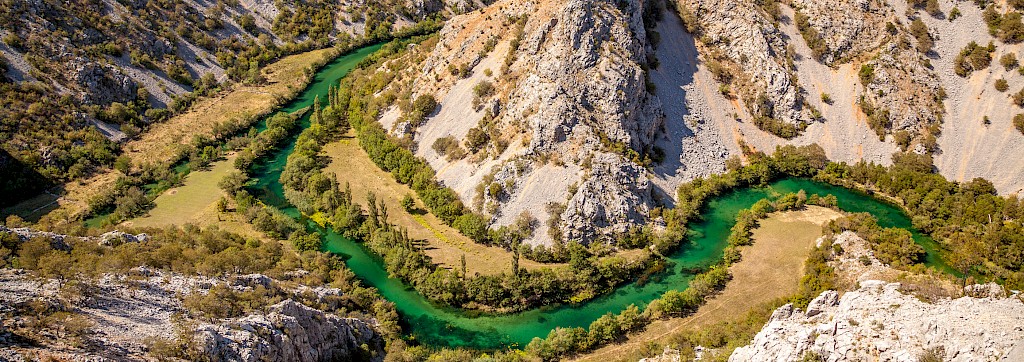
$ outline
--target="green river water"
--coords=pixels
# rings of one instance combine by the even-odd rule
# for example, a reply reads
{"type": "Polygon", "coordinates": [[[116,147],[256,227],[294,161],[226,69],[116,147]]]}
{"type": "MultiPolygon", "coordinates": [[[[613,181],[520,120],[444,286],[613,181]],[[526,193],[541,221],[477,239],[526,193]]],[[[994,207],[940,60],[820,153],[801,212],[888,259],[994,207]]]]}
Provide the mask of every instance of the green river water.
{"type": "MultiPolygon", "coordinates": [[[[695,267],[708,266],[719,261],[737,213],[763,198],[804,190],[809,194],[835,195],[842,210],[850,212],[868,212],[878,218],[880,226],[906,228],[912,232],[915,240],[928,251],[926,265],[945,271],[951,270],[939,259],[935,242],[913,229],[909,218],[897,207],[857,191],[805,179],[790,178],[777,181],[765,188],[747,188],[729,192],[708,202],[702,213],[702,220],[689,225],[689,241],[669,256],[670,263],[666,271],[654,276],[645,284],[632,283],[619,287],[615,292],[578,305],[551,306],[509,315],[486,315],[432,304],[400,280],[389,278],[379,259],[360,244],[302,218],[299,212],[284,199],[282,186],[278,180],[287,158],[294,148],[294,134],[287,145],[255,165],[253,172],[256,184],[250,188],[266,203],[278,207],[291,216],[298,218],[324,236],[324,249],[343,257],[348,267],[366,284],[377,288],[382,296],[395,303],[410,338],[428,345],[485,349],[523,346],[535,337],[543,337],[556,327],[585,327],[604,314],[619,312],[631,304],[643,307],[669,290],[684,290],[693,276],[685,271],[695,267]]],[[[329,85],[335,85],[361,60],[378,49],[380,45],[363,48],[340,57],[318,72],[314,81],[299,97],[285,106],[282,111],[293,112],[312,105],[314,97],[318,95],[325,101],[329,85]]],[[[309,126],[308,112],[301,124],[304,129],[309,126]]]]}

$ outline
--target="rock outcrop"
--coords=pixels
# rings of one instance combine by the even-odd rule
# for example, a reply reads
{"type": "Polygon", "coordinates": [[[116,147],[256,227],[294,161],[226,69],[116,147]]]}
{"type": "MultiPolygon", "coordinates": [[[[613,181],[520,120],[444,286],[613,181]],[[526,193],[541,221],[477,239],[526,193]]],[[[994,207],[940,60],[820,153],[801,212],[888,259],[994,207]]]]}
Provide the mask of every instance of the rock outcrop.
{"type": "Polygon", "coordinates": [[[824,64],[835,65],[874,50],[889,40],[891,34],[887,33],[886,24],[894,15],[890,6],[879,0],[795,0],[792,4],[798,13],[806,17],[808,27],[822,44],[818,46],[821,53],[818,59],[824,64]]]}
{"type": "Polygon", "coordinates": [[[509,225],[526,209],[542,221],[530,244],[550,243],[546,219],[552,217],[562,219],[561,236],[586,243],[646,220],[649,209],[653,206],[644,168],[634,161],[651,151],[655,137],[663,128],[664,117],[660,101],[649,90],[645,68],[651,48],[646,37],[642,1],[544,1],[530,2],[506,0],[495,3],[486,9],[454,18],[441,32],[438,44],[424,62],[413,89],[416,94],[434,94],[441,102],[440,110],[417,128],[392,127],[392,132],[409,133],[418,144],[417,153],[432,163],[441,180],[461,194],[466,204],[477,204],[481,212],[490,213],[494,226],[509,225]],[[445,160],[430,148],[438,138],[451,136],[462,140],[471,128],[488,129],[490,143],[464,160],[445,160]],[[544,204],[569,202],[563,214],[549,216],[539,211],[544,204]],[[493,96],[472,95],[471,89],[483,82],[494,84],[493,96]],[[562,175],[556,179],[575,179],[575,187],[557,181],[546,187],[539,184],[549,175],[562,175]],[[534,208],[519,204],[527,198],[534,208]]]}
{"type": "Polygon", "coordinates": [[[810,122],[809,112],[804,108],[799,86],[788,65],[787,43],[782,34],[773,23],[774,19],[753,1],[731,0],[681,0],[679,6],[690,29],[698,29],[704,44],[712,50],[712,54],[703,54],[720,62],[721,72],[732,72],[740,74],[734,82],[751,113],[776,119],[795,124],[810,122]]]}
{"type": "Polygon", "coordinates": [[[215,325],[202,325],[196,329],[196,339],[204,354],[213,360],[254,362],[259,361],[291,361],[302,362],[325,361],[383,361],[384,339],[370,325],[361,320],[353,318],[342,318],[310,308],[291,300],[286,300],[269,307],[267,313],[247,316],[215,325]]]}
{"type": "Polygon", "coordinates": [[[776,310],[767,324],[749,345],[735,350],[729,361],[798,361],[813,354],[824,361],[871,360],[918,361],[923,356],[933,356],[942,360],[959,361],[999,360],[1024,340],[1024,303],[1019,296],[981,298],[969,297],[926,303],[914,296],[900,293],[900,284],[877,281],[864,281],[859,289],[845,293],[841,298],[836,291],[826,291],[810,303],[805,312],[788,304],[776,310]]]}
{"type": "Polygon", "coordinates": [[[84,291],[78,300],[69,300],[59,281],[38,279],[25,270],[0,269],[0,359],[21,360],[26,357],[42,358],[48,356],[64,360],[106,361],[111,360],[144,360],[156,357],[151,349],[153,341],[189,341],[191,356],[203,356],[213,361],[323,361],[356,360],[377,361],[383,357],[383,338],[372,321],[342,317],[302,305],[294,299],[309,298],[317,304],[337,309],[343,293],[337,289],[320,286],[313,288],[302,286],[294,290],[282,290],[278,281],[260,273],[222,278],[190,276],[138,266],[124,274],[106,274],[94,281],[77,283],[84,291]],[[205,294],[219,285],[237,291],[274,290],[292,298],[267,307],[265,312],[242,317],[201,323],[191,317],[182,298],[195,294],[205,294]],[[48,314],[58,311],[81,318],[78,325],[87,325],[87,334],[77,344],[61,339],[41,338],[29,345],[11,333],[29,327],[35,335],[59,336],[61,326],[40,326],[35,318],[39,306],[47,306],[48,314]],[[82,344],[96,348],[81,348],[82,344]]]}

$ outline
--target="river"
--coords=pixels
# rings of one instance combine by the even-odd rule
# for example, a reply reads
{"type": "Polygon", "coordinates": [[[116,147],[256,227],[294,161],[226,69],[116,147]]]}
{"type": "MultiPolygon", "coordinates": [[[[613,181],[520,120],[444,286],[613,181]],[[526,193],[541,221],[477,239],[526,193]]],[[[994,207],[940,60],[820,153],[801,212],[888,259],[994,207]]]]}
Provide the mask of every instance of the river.
{"type": "MultiPolygon", "coordinates": [[[[766,187],[735,190],[709,201],[702,212],[700,221],[688,225],[689,241],[669,256],[670,264],[666,271],[654,276],[644,284],[632,283],[620,287],[614,292],[579,305],[551,306],[509,315],[486,315],[432,304],[402,281],[389,277],[380,259],[356,242],[306,220],[285,200],[279,178],[288,156],[293,151],[296,132],[285,146],[256,163],[252,172],[256,184],[251,187],[263,201],[301,220],[324,236],[324,249],[343,257],[348,267],[366,284],[377,288],[383,297],[395,303],[410,338],[428,345],[443,347],[463,347],[483,349],[523,346],[535,337],[543,337],[556,327],[585,327],[604,314],[619,312],[631,304],[643,307],[669,290],[686,288],[693,275],[685,272],[695,267],[712,265],[720,259],[736,214],[762,198],[803,190],[809,194],[836,195],[840,209],[850,212],[868,212],[878,218],[880,226],[906,228],[912,232],[914,239],[927,250],[926,265],[946,271],[950,269],[938,259],[937,243],[912,228],[910,219],[900,208],[857,191],[805,179],[790,178],[777,181],[766,187]]],[[[318,95],[326,105],[328,86],[335,85],[364,58],[381,47],[376,45],[359,49],[341,56],[325,66],[315,75],[315,79],[300,96],[286,105],[281,111],[293,112],[312,105],[314,98],[318,95]]],[[[309,111],[300,122],[303,129],[309,126],[309,111]]]]}

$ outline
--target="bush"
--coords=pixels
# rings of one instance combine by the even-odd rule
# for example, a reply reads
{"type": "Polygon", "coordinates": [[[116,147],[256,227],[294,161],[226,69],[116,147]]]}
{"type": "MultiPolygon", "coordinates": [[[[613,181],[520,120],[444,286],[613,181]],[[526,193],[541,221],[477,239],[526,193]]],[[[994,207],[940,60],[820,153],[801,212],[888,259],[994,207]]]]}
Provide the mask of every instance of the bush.
{"type": "Polygon", "coordinates": [[[485,80],[476,84],[473,89],[474,96],[473,103],[474,108],[478,108],[483,102],[486,98],[493,94],[494,90],[494,85],[489,81],[485,80]]]}
{"type": "Polygon", "coordinates": [[[438,103],[433,95],[429,94],[419,95],[414,101],[413,104],[413,111],[418,112],[424,116],[429,115],[435,110],[438,105],[438,103]]]}
{"type": "Polygon", "coordinates": [[[257,29],[254,17],[250,14],[245,14],[238,18],[237,21],[240,27],[244,30],[250,33],[255,33],[257,29]]]}
{"type": "Polygon", "coordinates": [[[859,78],[862,85],[867,86],[873,81],[874,77],[874,64],[863,64],[858,73],[859,78]]]}
{"type": "Polygon", "coordinates": [[[991,63],[992,57],[991,53],[995,51],[995,46],[991,42],[987,47],[983,47],[972,41],[958,54],[954,61],[954,72],[962,77],[967,77],[974,71],[981,70],[988,67],[991,63]]]}
{"type": "Polygon", "coordinates": [[[934,42],[925,23],[920,18],[914,20],[911,24],[910,29],[911,33],[916,39],[918,43],[917,49],[922,53],[926,53],[930,51],[934,43],[934,42]]]}
{"type": "Polygon", "coordinates": [[[446,157],[447,161],[452,161],[464,158],[466,154],[464,150],[460,146],[458,141],[453,136],[447,136],[436,139],[431,148],[440,155],[446,157]]]}
{"type": "Polygon", "coordinates": [[[1000,63],[1007,71],[1011,70],[1019,65],[1018,59],[1014,53],[1007,53],[1000,58],[1000,63]]]}
{"type": "Polygon", "coordinates": [[[995,81],[994,86],[996,90],[1000,92],[1004,92],[1008,90],[1008,82],[1004,79],[999,79],[995,81]]]}
{"type": "Polygon", "coordinates": [[[412,195],[410,194],[405,194],[401,200],[400,199],[400,204],[403,209],[404,210],[411,213],[415,208],[415,202],[412,195]]]}
{"type": "Polygon", "coordinates": [[[826,104],[830,104],[829,105],[833,104],[833,100],[830,95],[831,94],[825,93],[821,93],[821,101],[826,104]]]}
{"type": "Polygon", "coordinates": [[[476,153],[484,147],[490,139],[489,135],[479,127],[474,127],[468,131],[466,136],[465,143],[470,152],[476,153]]]}
{"type": "Polygon", "coordinates": [[[1014,127],[1022,134],[1024,134],[1024,114],[1018,114],[1014,116],[1013,121],[1014,127]]]}

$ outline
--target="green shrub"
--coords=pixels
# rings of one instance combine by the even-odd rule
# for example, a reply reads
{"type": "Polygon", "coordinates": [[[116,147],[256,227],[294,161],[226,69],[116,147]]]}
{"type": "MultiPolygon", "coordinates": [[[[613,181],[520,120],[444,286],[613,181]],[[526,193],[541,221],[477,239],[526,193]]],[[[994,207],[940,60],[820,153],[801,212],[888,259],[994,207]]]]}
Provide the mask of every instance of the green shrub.
{"type": "Polygon", "coordinates": [[[1007,81],[1006,80],[1001,78],[995,81],[994,86],[995,89],[1000,92],[1004,92],[1008,90],[1009,86],[1007,81]]]}

